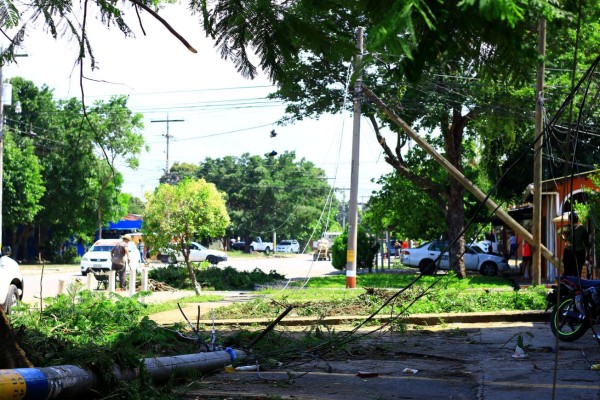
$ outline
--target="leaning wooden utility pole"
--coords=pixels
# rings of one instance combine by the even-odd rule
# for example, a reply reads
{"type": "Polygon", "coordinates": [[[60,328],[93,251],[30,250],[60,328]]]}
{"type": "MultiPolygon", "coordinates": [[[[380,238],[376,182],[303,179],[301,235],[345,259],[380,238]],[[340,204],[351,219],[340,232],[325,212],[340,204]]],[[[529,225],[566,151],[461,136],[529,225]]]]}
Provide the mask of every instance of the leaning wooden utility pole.
{"type": "MultiPolygon", "coordinates": [[[[533,246],[533,235],[516,221],[505,211],[469,180],[455,167],[434,149],[403,120],[399,117],[380,99],[366,86],[363,86],[363,91],[386,115],[390,120],[403,129],[405,133],[427,152],[432,158],[444,168],[461,184],[489,209],[504,222],[533,246]]],[[[544,246],[540,245],[541,254],[560,270],[562,270],[562,262],[556,258],[553,253],[544,246]]]]}
{"type": "Polygon", "coordinates": [[[533,252],[532,284],[537,285],[541,285],[541,272],[542,258],[539,250],[541,245],[542,221],[542,189],[541,185],[542,177],[542,155],[544,140],[543,132],[544,128],[543,123],[543,101],[544,87],[546,40],[546,22],[543,17],[539,22],[539,39],[538,48],[540,59],[540,64],[538,65],[536,89],[535,127],[534,154],[533,205],[533,224],[532,228],[533,240],[532,248],[533,252]]]}
{"type": "Polygon", "coordinates": [[[358,203],[358,190],[360,135],[361,100],[362,86],[362,65],[363,42],[364,28],[359,26],[356,33],[357,39],[357,54],[355,60],[355,71],[357,71],[354,94],[353,136],[352,145],[351,176],[351,181],[349,205],[349,215],[346,272],[346,288],[356,288],[357,254],[357,235],[358,213],[357,209],[358,203]]]}

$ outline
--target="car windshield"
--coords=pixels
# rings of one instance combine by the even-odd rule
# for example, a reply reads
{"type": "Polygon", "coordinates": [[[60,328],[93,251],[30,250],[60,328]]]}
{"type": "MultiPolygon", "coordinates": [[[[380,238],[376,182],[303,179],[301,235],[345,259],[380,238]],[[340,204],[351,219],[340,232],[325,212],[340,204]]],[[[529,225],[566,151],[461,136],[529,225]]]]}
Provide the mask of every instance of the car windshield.
{"type": "Polygon", "coordinates": [[[115,245],[93,245],[89,250],[89,251],[94,252],[110,251],[114,246],[115,245]]]}
{"type": "Polygon", "coordinates": [[[470,246],[470,249],[473,250],[478,253],[485,253],[483,249],[477,245],[470,246]]]}
{"type": "Polygon", "coordinates": [[[291,245],[291,242],[290,241],[284,240],[285,241],[281,241],[277,244],[280,245],[291,245]]]}

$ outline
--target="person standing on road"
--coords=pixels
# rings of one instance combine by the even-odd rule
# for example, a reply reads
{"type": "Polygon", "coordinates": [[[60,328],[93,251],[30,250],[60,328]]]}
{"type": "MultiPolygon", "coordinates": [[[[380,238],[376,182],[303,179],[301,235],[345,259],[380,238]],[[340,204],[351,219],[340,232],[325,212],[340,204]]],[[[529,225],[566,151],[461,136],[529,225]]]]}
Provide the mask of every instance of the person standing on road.
{"type": "Polygon", "coordinates": [[[402,244],[396,239],[395,243],[394,244],[395,258],[398,258],[400,256],[400,252],[402,247],[402,244]]]}
{"type": "Polygon", "coordinates": [[[510,234],[509,235],[509,251],[508,260],[510,260],[513,256],[514,255],[516,260],[517,256],[517,243],[516,236],[512,233],[510,234]]]}
{"type": "Polygon", "coordinates": [[[577,213],[572,212],[569,217],[569,224],[560,228],[559,232],[564,242],[563,258],[564,270],[563,275],[570,276],[581,277],[581,273],[584,267],[590,248],[590,242],[588,230],[580,223],[577,213]]]}
{"type": "Polygon", "coordinates": [[[128,234],[121,236],[121,242],[117,243],[111,251],[112,270],[116,270],[119,278],[119,290],[125,290],[126,286],[125,274],[126,270],[126,263],[129,262],[129,254],[128,245],[131,240],[131,236],[128,234]]]}
{"type": "Polygon", "coordinates": [[[146,265],[145,252],[145,245],[142,238],[140,237],[139,239],[138,248],[140,255],[140,261],[142,264],[146,265]]]}

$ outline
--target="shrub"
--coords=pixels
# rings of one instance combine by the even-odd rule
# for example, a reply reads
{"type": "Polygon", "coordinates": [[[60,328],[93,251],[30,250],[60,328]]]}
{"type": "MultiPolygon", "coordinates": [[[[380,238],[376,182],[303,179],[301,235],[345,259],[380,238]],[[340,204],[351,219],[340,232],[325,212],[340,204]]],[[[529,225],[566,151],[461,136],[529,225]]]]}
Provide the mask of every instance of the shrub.
{"type": "MultiPolygon", "coordinates": [[[[378,250],[378,245],[376,239],[369,236],[361,226],[358,226],[357,237],[357,250],[356,254],[357,266],[359,268],[368,268],[370,272],[374,264],[375,256],[378,250]]],[[[332,266],[339,270],[343,269],[346,265],[346,259],[348,236],[347,228],[343,234],[336,238],[332,247],[332,266]]]]}
{"type": "MultiPolygon", "coordinates": [[[[195,268],[196,279],[201,286],[205,288],[211,288],[215,290],[253,290],[255,284],[266,284],[275,282],[285,277],[272,270],[268,275],[257,268],[250,272],[244,271],[238,271],[231,267],[227,267],[223,269],[216,267],[211,267],[203,270],[195,268]]],[[[181,289],[193,289],[187,269],[183,267],[170,267],[151,270],[149,276],[152,279],[163,282],[173,287],[181,289]]]]}

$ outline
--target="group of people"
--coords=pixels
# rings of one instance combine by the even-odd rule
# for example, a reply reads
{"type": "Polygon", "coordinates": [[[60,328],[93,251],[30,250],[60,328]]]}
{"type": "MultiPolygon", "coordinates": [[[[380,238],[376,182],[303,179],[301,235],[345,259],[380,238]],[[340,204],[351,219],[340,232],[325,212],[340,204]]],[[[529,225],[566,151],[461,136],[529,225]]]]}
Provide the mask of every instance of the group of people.
{"type": "MultiPolygon", "coordinates": [[[[562,256],[563,268],[563,274],[567,276],[572,276],[581,277],[587,262],[592,262],[590,236],[586,228],[580,221],[578,215],[574,212],[570,212],[568,221],[557,231],[563,244],[563,252],[562,256]]],[[[532,265],[532,248],[530,244],[523,240],[521,271],[522,278],[529,279],[532,277],[531,271],[532,265]]],[[[511,235],[509,239],[510,249],[510,255],[515,254],[517,243],[515,235],[511,235]]]]}
{"type": "Polygon", "coordinates": [[[125,290],[126,286],[126,272],[127,266],[137,269],[142,264],[146,264],[145,255],[145,248],[143,240],[139,237],[137,245],[130,234],[126,234],[121,237],[121,241],[116,244],[111,251],[111,256],[112,270],[116,270],[119,281],[119,288],[116,290],[125,290]]]}

